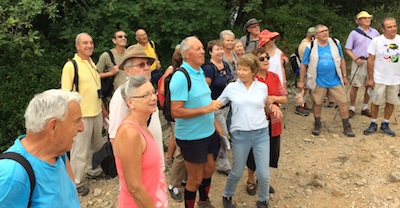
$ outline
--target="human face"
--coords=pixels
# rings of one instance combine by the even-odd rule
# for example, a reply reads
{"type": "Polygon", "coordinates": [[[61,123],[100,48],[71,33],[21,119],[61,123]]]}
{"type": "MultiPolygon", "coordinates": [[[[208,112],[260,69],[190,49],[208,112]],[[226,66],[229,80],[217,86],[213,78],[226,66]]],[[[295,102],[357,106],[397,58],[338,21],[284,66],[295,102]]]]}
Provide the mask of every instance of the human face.
{"type": "Polygon", "coordinates": [[[211,56],[211,59],[218,60],[222,60],[224,56],[224,50],[223,46],[215,45],[212,47],[212,51],[209,52],[211,56]]]}
{"type": "Polygon", "coordinates": [[[246,83],[250,83],[254,80],[253,79],[254,74],[249,66],[241,65],[239,65],[237,71],[238,77],[242,82],[246,84],[246,83]]]}
{"type": "Polygon", "coordinates": [[[234,45],[234,49],[233,49],[235,53],[239,56],[243,55],[244,53],[244,49],[243,45],[241,41],[240,41],[234,45]]]}
{"type": "Polygon", "coordinates": [[[68,106],[68,111],[66,116],[63,121],[59,120],[55,121],[55,138],[56,136],[58,143],[55,145],[60,148],[60,153],[62,154],[66,152],[71,150],[74,139],[78,132],[82,132],[84,129],[84,125],[82,120],[82,116],[80,104],[77,102],[70,102],[68,106]]]}
{"type": "Polygon", "coordinates": [[[189,46],[188,50],[184,51],[183,53],[186,58],[186,62],[190,65],[195,69],[197,69],[202,65],[203,65],[205,60],[204,55],[205,54],[204,47],[200,40],[199,40],[196,38],[192,38],[188,40],[188,44],[189,46]]]}
{"type": "Polygon", "coordinates": [[[327,41],[329,37],[329,30],[326,26],[322,26],[318,28],[316,32],[316,38],[319,40],[323,41],[327,41]]]}
{"type": "Polygon", "coordinates": [[[151,63],[150,65],[149,59],[145,58],[132,58],[131,61],[131,65],[126,66],[124,69],[125,69],[125,73],[129,76],[139,75],[143,75],[147,77],[148,78],[150,78],[151,74],[150,69],[151,63]]]}
{"type": "Polygon", "coordinates": [[[384,20],[383,26],[384,24],[384,28],[382,28],[382,31],[385,37],[389,39],[392,39],[396,37],[397,31],[397,25],[395,20],[386,20],[385,22],[384,20]]]}
{"type": "Polygon", "coordinates": [[[254,36],[258,35],[260,32],[260,27],[259,23],[255,23],[257,24],[250,25],[247,29],[248,32],[254,36]]]}
{"type": "Polygon", "coordinates": [[[371,17],[361,17],[363,18],[359,18],[357,21],[357,23],[361,26],[370,26],[371,22],[371,17]]]}
{"type": "Polygon", "coordinates": [[[263,71],[268,71],[269,67],[269,57],[270,59],[269,55],[266,54],[266,53],[262,53],[258,55],[258,57],[260,61],[259,69],[263,71]],[[260,60],[263,59],[263,61],[260,60]]]}
{"type": "Polygon", "coordinates": [[[112,40],[115,45],[121,47],[125,47],[127,44],[127,38],[126,33],[122,31],[119,31],[115,33],[115,35],[112,40]]]}
{"type": "Polygon", "coordinates": [[[148,42],[148,38],[147,34],[143,29],[139,29],[136,33],[136,38],[139,43],[146,43],[148,42]]]}
{"type": "Polygon", "coordinates": [[[231,50],[233,49],[234,45],[234,37],[231,35],[225,35],[223,39],[223,42],[224,48],[231,50]]]}
{"type": "Polygon", "coordinates": [[[88,59],[93,53],[94,48],[94,44],[93,40],[91,36],[87,34],[82,34],[79,39],[78,43],[75,45],[79,56],[84,59],[88,59]]]}
{"type": "Polygon", "coordinates": [[[133,96],[128,99],[128,106],[136,111],[137,111],[150,114],[156,111],[157,105],[157,97],[156,92],[152,84],[149,81],[144,84],[136,89],[133,96]]]}

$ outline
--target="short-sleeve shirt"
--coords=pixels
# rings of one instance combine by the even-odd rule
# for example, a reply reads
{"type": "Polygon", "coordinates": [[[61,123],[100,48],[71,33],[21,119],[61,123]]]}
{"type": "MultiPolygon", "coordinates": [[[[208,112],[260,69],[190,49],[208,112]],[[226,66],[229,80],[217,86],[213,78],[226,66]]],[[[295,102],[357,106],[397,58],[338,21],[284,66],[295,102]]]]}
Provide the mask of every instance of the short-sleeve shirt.
{"type": "Polygon", "coordinates": [[[211,62],[209,62],[202,66],[202,68],[204,71],[206,77],[210,78],[212,81],[210,85],[211,92],[211,96],[213,100],[217,99],[218,97],[222,92],[230,81],[234,79],[233,75],[231,73],[230,69],[226,63],[224,63],[224,68],[220,70],[211,62]],[[223,71],[225,71],[225,75],[223,71]]]}
{"type": "MultiPolygon", "coordinates": [[[[184,108],[197,108],[207,106],[212,102],[211,95],[211,91],[205,79],[204,71],[201,67],[197,70],[184,61],[181,66],[181,67],[185,68],[189,75],[191,80],[191,88],[188,92],[188,82],[186,77],[183,72],[179,71],[175,72],[170,81],[170,85],[171,101],[184,101],[184,108]]],[[[214,113],[212,112],[195,117],[189,118],[175,118],[175,138],[182,140],[197,140],[209,137],[211,135],[215,132],[214,121],[214,113]]]]}
{"type": "MultiPolygon", "coordinates": [[[[114,66],[108,53],[109,52],[103,52],[99,58],[99,60],[96,66],[99,73],[107,72],[112,70],[114,66]]],[[[124,70],[121,70],[115,75],[113,85],[115,90],[121,85],[126,82],[127,78],[127,76],[124,70]]],[[[117,65],[121,64],[124,58],[124,54],[119,54],[114,52],[116,51],[112,49],[111,51],[114,57],[114,60],[117,65]]]]}
{"type": "MultiPolygon", "coordinates": [[[[369,38],[365,36],[354,30],[353,29],[350,33],[346,42],[345,48],[351,50],[354,55],[358,58],[361,57],[368,58],[369,55],[367,51],[368,47],[372,40],[369,38]]],[[[366,33],[369,37],[373,38],[379,36],[379,32],[375,29],[370,27],[368,31],[366,33]]],[[[361,26],[357,27],[362,30],[361,26]]]]}

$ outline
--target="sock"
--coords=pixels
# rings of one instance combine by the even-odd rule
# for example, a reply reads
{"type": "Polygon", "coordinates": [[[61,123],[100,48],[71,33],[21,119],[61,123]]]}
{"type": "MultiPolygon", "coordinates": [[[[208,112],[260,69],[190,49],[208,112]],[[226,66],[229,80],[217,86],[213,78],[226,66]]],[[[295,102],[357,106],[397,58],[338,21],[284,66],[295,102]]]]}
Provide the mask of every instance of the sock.
{"type": "Polygon", "coordinates": [[[209,189],[210,189],[211,178],[205,179],[203,177],[203,180],[199,187],[199,201],[206,201],[208,198],[209,189]]]}
{"type": "Polygon", "coordinates": [[[348,124],[349,124],[349,119],[342,119],[343,125],[344,126],[348,124]]]}
{"type": "Polygon", "coordinates": [[[315,117],[315,123],[321,123],[321,118],[320,117],[318,118],[315,117]]]}
{"type": "Polygon", "coordinates": [[[377,119],[371,119],[371,123],[377,124],[376,123],[377,119]]]}
{"type": "Polygon", "coordinates": [[[383,123],[389,123],[389,120],[385,119],[384,118],[383,123]]]}
{"type": "Polygon", "coordinates": [[[366,110],[367,108],[368,110],[368,104],[365,104],[365,102],[362,106],[362,111],[366,110]]]}
{"type": "Polygon", "coordinates": [[[355,112],[355,106],[351,106],[350,105],[349,110],[353,110],[351,111],[355,112]]]}
{"type": "Polygon", "coordinates": [[[196,191],[194,192],[188,191],[186,188],[184,192],[185,208],[194,208],[195,201],[196,195],[196,191]]]}

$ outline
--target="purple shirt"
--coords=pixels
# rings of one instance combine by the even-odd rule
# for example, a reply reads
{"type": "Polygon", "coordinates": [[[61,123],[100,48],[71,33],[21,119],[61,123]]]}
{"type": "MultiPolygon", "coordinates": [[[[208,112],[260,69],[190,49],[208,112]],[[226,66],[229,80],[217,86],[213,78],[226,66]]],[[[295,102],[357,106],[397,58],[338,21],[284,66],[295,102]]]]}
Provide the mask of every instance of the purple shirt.
{"type": "MultiPolygon", "coordinates": [[[[365,36],[354,30],[352,30],[349,35],[345,46],[346,49],[352,50],[353,53],[357,58],[362,57],[368,58],[369,55],[367,51],[369,45],[372,40],[369,38],[365,36]]],[[[375,29],[370,27],[367,33],[366,33],[369,37],[373,38],[379,36],[379,32],[375,29]]],[[[357,27],[362,30],[361,26],[357,27]]]]}

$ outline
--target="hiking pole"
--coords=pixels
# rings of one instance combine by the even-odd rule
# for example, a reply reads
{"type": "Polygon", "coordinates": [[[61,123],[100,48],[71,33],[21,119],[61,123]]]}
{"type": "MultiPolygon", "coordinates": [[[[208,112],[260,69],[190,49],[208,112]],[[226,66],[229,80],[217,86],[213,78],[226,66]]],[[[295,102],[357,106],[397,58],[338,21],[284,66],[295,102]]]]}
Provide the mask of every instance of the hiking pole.
{"type": "MultiPolygon", "coordinates": [[[[347,97],[348,92],[351,87],[351,85],[357,73],[360,66],[359,64],[356,69],[354,74],[351,79],[347,89],[346,89],[345,94],[347,97]]],[[[335,113],[333,120],[335,120],[339,111],[338,109],[335,113]]],[[[338,106],[337,104],[335,108],[338,108],[338,106]]]]}

